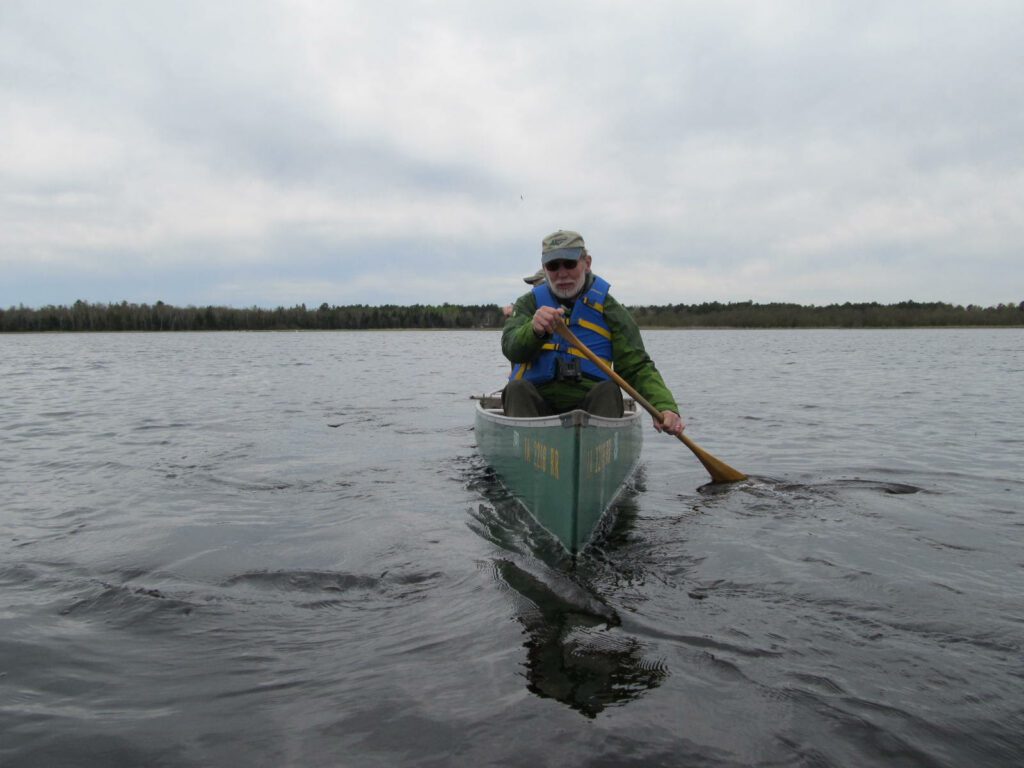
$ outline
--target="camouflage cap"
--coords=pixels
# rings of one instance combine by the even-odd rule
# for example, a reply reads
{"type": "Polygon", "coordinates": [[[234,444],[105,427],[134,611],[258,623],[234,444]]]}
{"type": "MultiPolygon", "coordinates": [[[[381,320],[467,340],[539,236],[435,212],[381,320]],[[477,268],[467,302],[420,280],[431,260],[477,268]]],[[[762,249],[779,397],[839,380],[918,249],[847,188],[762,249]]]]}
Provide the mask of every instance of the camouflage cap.
{"type": "Polygon", "coordinates": [[[551,261],[560,259],[579,260],[585,249],[585,244],[581,235],[575,231],[560,230],[545,237],[542,243],[542,264],[546,264],[551,261]]]}
{"type": "Polygon", "coordinates": [[[541,267],[538,271],[531,275],[523,278],[524,282],[530,285],[538,285],[546,280],[545,270],[541,267]]]}

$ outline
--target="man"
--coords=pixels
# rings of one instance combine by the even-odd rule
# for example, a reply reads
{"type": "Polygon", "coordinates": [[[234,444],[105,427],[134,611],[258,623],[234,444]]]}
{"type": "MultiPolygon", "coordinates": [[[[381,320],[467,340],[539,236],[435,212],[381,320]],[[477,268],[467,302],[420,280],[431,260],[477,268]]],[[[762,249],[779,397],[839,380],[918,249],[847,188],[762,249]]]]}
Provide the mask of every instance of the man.
{"type": "Polygon", "coordinates": [[[662,419],[654,424],[657,430],[679,435],[685,427],[674,398],[644,348],[637,325],[627,310],[608,294],[609,284],[590,270],[592,259],[579,232],[560,230],[542,240],[542,264],[547,279],[517,300],[511,315],[506,321],[502,336],[502,351],[514,366],[501,398],[507,415],[518,417],[550,415],[579,408],[598,415],[616,417],[623,414],[622,394],[616,383],[554,332],[556,318],[562,318],[582,343],[603,359],[661,413],[662,419]]]}
{"type": "MultiPolygon", "coordinates": [[[[531,275],[523,278],[524,282],[529,285],[534,286],[538,285],[546,281],[546,275],[543,267],[531,275]]],[[[502,309],[503,315],[506,320],[510,317],[513,311],[513,305],[505,305],[502,309]]]]}

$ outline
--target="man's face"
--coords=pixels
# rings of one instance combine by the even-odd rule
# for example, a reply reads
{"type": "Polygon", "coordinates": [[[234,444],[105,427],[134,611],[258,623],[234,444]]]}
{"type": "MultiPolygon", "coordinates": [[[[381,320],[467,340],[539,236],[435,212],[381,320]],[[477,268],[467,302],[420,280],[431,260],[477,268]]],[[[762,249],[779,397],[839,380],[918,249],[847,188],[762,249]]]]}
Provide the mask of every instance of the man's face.
{"type": "Polygon", "coordinates": [[[574,263],[567,260],[559,260],[545,265],[545,269],[548,283],[551,290],[559,299],[570,299],[579,294],[585,282],[587,273],[590,267],[591,259],[590,255],[585,255],[574,263]]]}

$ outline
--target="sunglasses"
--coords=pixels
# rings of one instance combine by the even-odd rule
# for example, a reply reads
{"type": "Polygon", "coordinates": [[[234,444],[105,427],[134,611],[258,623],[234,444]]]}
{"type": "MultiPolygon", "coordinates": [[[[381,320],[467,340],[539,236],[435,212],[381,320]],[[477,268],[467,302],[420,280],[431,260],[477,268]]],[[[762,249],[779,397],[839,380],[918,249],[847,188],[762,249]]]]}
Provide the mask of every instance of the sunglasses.
{"type": "Polygon", "coordinates": [[[545,268],[550,272],[557,272],[558,270],[563,268],[568,271],[574,270],[577,266],[580,260],[570,260],[566,259],[558,260],[557,259],[545,264],[545,268]]]}

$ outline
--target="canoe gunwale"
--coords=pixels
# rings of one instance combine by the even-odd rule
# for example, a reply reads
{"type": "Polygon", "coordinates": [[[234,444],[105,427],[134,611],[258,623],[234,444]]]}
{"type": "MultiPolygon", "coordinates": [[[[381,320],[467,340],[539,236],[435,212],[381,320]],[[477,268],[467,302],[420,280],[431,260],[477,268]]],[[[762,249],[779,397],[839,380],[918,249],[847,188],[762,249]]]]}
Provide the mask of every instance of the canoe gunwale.
{"type": "Polygon", "coordinates": [[[627,426],[641,417],[634,401],[630,399],[625,400],[625,414],[621,417],[607,417],[595,415],[579,409],[549,416],[529,417],[506,417],[501,411],[500,397],[488,396],[477,399],[477,414],[501,426],[519,426],[532,428],[543,427],[586,427],[590,426],[620,428],[627,426]]]}

